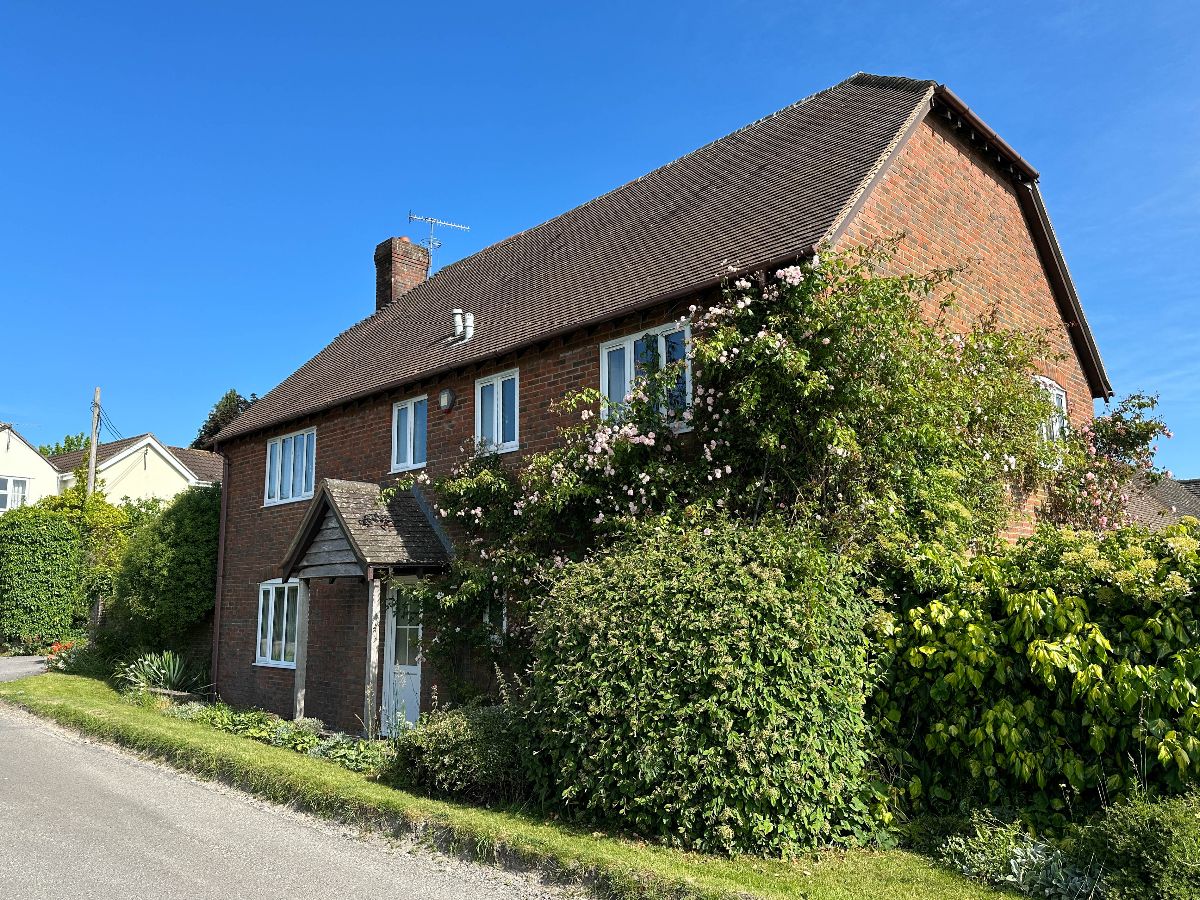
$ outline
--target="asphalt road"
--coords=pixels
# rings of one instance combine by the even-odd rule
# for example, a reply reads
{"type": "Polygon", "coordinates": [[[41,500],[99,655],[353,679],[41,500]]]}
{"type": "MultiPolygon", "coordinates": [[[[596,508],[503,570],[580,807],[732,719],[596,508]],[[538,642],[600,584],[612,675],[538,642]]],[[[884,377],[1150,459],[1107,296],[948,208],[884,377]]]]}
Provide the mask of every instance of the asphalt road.
{"type": "Polygon", "coordinates": [[[386,843],[188,776],[81,737],[8,706],[0,705],[0,898],[189,898],[249,898],[413,898],[417,900],[523,900],[579,896],[527,874],[508,872],[444,856],[414,844],[386,843]]]}
{"type": "Polygon", "coordinates": [[[9,681],[32,675],[39,674],[45,670],[45,663],[42,657],[35,656],[14,656],[10,657],[0,657],[0,681],[9,681]]]}

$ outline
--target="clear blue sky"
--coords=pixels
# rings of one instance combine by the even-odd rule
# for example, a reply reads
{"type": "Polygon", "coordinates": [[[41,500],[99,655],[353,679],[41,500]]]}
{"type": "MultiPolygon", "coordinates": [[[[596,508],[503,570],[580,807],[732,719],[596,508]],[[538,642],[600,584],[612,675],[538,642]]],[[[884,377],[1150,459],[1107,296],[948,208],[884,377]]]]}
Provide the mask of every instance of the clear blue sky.
{"type": "Polygon", "coordinates": [[[1179,476],[1200,476],[1200,324],[1195,303],[1200,222],[1200,11],[1193,2],[1091,3],[506,3],[122,2],[110,4],[1,0],[0,19],[0,415],[37,443],[87,428],[91,390],[99,383],[108,415],[125,435],[151,430],[169,442],[188,443],[214,400],[229,387],[264,394],[343,329],[373,310],[372,248],[386,236],[409,233],[408,209],[471,224],[470,234],[446,233],[443,264],[561,212],[859,70],[937,79],[947,84],[1041,171],[1044,194],[1117,392],[1156,390],[1176,435],[1160,456],[1179,476]]]}

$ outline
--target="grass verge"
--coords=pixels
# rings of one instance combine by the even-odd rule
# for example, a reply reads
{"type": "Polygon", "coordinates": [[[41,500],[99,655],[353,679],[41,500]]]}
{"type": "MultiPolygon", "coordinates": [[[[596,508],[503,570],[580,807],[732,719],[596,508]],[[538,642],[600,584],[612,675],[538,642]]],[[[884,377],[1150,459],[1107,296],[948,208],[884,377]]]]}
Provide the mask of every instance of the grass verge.
{"type": "Polygon", "coordinates": [[[487,810],[428,799],[383,786],[324,760],[304,756],[126,703],[104,682],[73,676],[51,674],[0,684],[0,698],[48,719],[149,756],[205,778],[216,779],[259,796],[349,824],[392,832],[416,834],[444,849],[492,863],[545,869],[562,879],[587,883],[601,896],[631,900],[638,898],[682,900],[726,900],[732,898],[855,900],[884,897],[899,900],[979,900],[1003,896],[942,869],[921,856],[901,851],[826,853],[798,862],[710,857],[577,830],[520,813],[487,810]]]}

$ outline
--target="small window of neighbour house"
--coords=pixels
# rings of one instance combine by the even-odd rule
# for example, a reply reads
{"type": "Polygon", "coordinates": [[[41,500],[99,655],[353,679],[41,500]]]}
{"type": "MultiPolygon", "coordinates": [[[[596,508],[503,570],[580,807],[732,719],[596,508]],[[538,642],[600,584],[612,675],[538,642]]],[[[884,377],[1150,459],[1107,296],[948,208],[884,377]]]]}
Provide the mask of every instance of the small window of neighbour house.
{"type": "Polygon", "coordinates": [[[21,479],[6,477],[0,477],[0,511],[17,508],[24,505],[27,497],[27,479],[21,479]]]}
{"type": "Polygon", "coordinates": [[[516,369],[477,380],[475,392],[475,446],[482,452],[510,452],[519,449],[519,374],[516,369]]]}
{"type": "Polygon", "coordinates": [[[312,498],[314,492],[315,470],[315,428],[272,439],[267,443],[265,506],[312,498]]]}
{"type": "Polygon", "coordinates": [[[427,397],[422,396],[394,404],[393,410],[392,439],[392,472],[399,472],[423,467],[426,463],[427,414],[428,404],[427,397]]]}
{"type": "Polygon", "coordinates": [[[276,580],[259,585],[258,624],[256,651],[256,664],[291,668],[295,666],[296,652],[296,630],[299,583],[295,580],[284,583],[276,580]]]}
{"type": "Polygon", "coordinates": [[[1053,380],[1039,375],[1035,380],[1045,390],[1053,408],[1049,417],[1039,426],[1043,440],[1052,441],[1058,440],[1065,436],[1068,429],[1068,408],[1066,391],[1053,380]]]}
{"type": "Polygon", "coordinates": [[[672,365],[681,364],[676,383],[668,392],[668,402],[671,408],[678,411],[685,409],[691,403],[691,365],[687,358],[690,335],[690,326],[671,323],[664,326],[646,330],[602,344],[600,349],[601,391],[604,397],[602,415],[610,418],[618,414],[621,406],[629,396],[635,380],[672,365]]]}

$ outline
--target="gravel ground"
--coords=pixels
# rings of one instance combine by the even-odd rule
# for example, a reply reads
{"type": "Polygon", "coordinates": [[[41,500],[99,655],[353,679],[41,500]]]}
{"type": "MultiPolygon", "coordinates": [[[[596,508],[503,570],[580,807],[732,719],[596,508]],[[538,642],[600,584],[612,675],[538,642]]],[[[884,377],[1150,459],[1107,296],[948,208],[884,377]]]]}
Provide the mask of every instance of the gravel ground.
{"type": "Polygon", "coordinates": [[[16,656],[6,657],[0,656],[0,681],[9,681],[33,675],[40,674],[45,671],[45,663],[42,657],[34,656],[16,656]]]}
{"type": "Polygon", "coordinates": [[[588,896],[578,890],[546,883],[532,873],[510,872],[442,855],[411,841],[390,842],[259,800],[233,789],[203,781],[86,738],[0,703],[0,862],[0,898],[175,898],[227,900],[281,896],[294,900],[307,898],[396,897],[417,900],[556,900],[588,896]]]}

